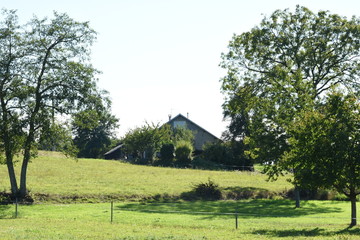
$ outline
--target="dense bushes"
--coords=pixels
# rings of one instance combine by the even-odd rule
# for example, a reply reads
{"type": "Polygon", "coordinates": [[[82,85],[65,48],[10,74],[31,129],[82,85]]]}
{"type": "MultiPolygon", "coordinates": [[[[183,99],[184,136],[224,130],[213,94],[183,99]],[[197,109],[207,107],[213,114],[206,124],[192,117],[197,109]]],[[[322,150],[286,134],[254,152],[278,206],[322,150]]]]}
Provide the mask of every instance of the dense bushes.
{"type": "Polygon", "coordinates": [[[161,147],[160,152],[159,160],[157,161],[157,165],[166,166],[170,166],[174,163],[175,157],[175,148],[174,144],[170,143],[166,144],[165,144],[161,147]]]}
{"type": "Polygon", "coordinates": [[[253,171],[253,164],[250,158],[244,155],[245,150],[245,146],[242,142],[232,141],[227,142],[220,142],[213,144],[208,144],[204,146],[204,151],[201,156],[206,160],[214,163],[223,165],[223,168],[226,168],[234,170],[246,170],[253,171]]]}
{"type": "Polygon", "coordinates": [[[217,184],[213,181],[210,179],[208,179],[208,182],[196,184],[193,189],[196,196],[202,199],[207,200],[219,200],[222,198],[222,194],[218,184],[217,184]]]}

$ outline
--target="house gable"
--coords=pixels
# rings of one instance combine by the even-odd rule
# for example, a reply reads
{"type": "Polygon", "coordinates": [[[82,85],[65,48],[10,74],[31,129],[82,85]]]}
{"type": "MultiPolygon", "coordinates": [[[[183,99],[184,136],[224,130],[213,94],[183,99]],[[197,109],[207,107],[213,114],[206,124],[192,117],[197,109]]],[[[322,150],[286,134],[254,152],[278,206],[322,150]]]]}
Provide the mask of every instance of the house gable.
{"type": "Polygon", "coordinates": [[[170,125],[170,126],[174,128],[179,127],[184,127],[192,131],[194,135],[194,146],[195,150],[199,151],[203,150],[203,146],[207,143],[213,143],[217,142],[221,140],[214,135],[209,132],[181,114],[180,114],[175,117],[171,119],[166,123],[170,125]]]}

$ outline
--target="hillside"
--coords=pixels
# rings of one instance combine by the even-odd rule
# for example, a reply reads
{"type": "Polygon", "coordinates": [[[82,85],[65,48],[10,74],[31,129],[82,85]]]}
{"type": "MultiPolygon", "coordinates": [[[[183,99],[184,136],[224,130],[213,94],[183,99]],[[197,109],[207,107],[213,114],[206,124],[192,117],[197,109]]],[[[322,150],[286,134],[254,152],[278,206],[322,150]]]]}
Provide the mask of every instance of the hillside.
{"type": "MultiPolygon", "coordinates": [[[[118,161],[114,161],[93,159],[80,159],[76,160],[68,158],[59,153],[49,152],[40,152],[38,157],[30,163],[28,173],[28,186],[33,197],[39,201],[47,201],[51,200],[56,201],[66,201],[98,201],[105,200],[109,198],[124,199],[136,199],[170,197],[178,197],[183,193],[191,191],[192,185],[202,182],[206,182],[209,178],[219,184],[224,191],[281,192],[288,190],[293,187],[285,179],[281,179],[275,182],[266,182],[266,176],[258,172],[204,171],[206,170],[182,169],[166,168],[134,165],[118,161]]],[[[6,166],[1,164],[0,169],[0,189],[4,191],[8,191],[9,185],[6,166]]],[[[18,170],[20,166],[19,162],[16,166],[18,170]]]]}

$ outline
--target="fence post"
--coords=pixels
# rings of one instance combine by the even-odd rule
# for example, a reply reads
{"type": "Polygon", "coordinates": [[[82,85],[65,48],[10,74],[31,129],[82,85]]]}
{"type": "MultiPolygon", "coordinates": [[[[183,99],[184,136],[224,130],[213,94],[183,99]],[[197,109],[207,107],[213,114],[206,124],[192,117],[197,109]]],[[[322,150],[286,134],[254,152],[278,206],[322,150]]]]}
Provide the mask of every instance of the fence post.
{"type": "Polygon", "coordinates": [[[15,218],[19,217],[18,216],[18,200],[16,197],[15,202],[15,218]]]}
{"type": "Polygon", "coordinates": [[[235,217],[235,221],[236,229],[238,229],[238,211],[236,208],[235,217]]]}
{"type": "Polygon", "coordinates": [[[113,201],[111,201],[111,223],[113,223],[113,201]]]}

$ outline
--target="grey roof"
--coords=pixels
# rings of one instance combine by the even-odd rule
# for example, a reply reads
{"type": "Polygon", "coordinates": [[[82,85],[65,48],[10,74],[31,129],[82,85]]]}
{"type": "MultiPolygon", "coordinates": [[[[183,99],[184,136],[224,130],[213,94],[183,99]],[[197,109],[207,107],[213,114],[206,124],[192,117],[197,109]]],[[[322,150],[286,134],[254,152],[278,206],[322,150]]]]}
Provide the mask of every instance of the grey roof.
{"type": "Polygon", "coordinates": [[[124,145],[122,144],[121,144],[117,146],[112,149],[104,154],[104,155],[108,155],[119,149],[124,145]]]}

